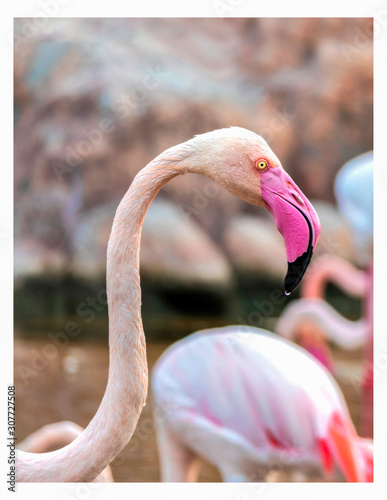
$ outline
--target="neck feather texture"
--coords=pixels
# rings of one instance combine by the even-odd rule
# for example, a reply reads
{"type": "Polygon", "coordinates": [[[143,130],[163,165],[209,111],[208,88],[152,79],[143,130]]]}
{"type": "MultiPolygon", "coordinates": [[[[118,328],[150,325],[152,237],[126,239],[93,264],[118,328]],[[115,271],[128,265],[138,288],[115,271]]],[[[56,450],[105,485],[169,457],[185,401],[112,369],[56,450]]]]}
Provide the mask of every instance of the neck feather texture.
{"type": "Polygon", "coordinates": [[[64,482],[91,481],[105,469],[128,442],[132,435],[145,402],[147,393],[148,381],[145,341],[141,316],[141,296],[139,270],[139,255],[142,224],[148,207],[162,186],[175,176],[186,172],[180,161],[171,161],[171,156],[163,154],[154,160],[138,174],[117,209],[108,246],[107,259],[107,289],[109,309],[109,336],[110,360],[108,384],[102,401],[96,414],[84,432],[68,446],[53,452],[41,454],[18,452],[18,480],[29,482],[37,481],[64,482]]]}

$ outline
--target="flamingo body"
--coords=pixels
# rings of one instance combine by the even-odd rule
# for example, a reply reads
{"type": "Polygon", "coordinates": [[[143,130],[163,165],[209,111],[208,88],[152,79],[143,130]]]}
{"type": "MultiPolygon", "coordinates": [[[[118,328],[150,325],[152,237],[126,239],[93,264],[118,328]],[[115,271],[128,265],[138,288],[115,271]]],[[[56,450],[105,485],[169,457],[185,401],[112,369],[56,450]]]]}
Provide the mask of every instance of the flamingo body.
{"type": "Polygon", "coordinates": [[[356,246],[361,258],[368,264],[373,241],[373,152],[369,151],[354,158],[347,162],[339,171],[336,177],[334,186],[336,199],[340,210],[347,219],[352,227],[356,246]]]}
{"type": "Polygon", "coordinates": [[[250,481],[262,480],[272,466],[291,470],[312,468],[329,474],[335,461],[350,480],[354,478],[340,459],[340,454],[332,440],[332,424],[338,418],[351,436],[349,440],[355,463],[357,480],[365,480],[365,459],[351,421],[342,393],[329,373],[304,350],[261,329],[232,326],[224,328],[198,332],[176,343],[166,351],[154,368],[152,379],[162,472],[162,480],[167,481],[193,480],[195,476],[194,462],[197,457],[203,457],[218,467],[225,481],[241,480],[250,481]]]}
{"type": "Polygon", "coordinates": [[[373,152],[371,151],[359,156],[346,163],[340,170],[335,180],[335,193],[340,209],[352,226],[355,241],[360,258],[367,267],[367,291],[364,310],[364,314],[367,325],[367,334],[365,353],[365,362],[363,380],[363,404],[362,431],[365,436],[373,436],[373,250],[373,152]]]}

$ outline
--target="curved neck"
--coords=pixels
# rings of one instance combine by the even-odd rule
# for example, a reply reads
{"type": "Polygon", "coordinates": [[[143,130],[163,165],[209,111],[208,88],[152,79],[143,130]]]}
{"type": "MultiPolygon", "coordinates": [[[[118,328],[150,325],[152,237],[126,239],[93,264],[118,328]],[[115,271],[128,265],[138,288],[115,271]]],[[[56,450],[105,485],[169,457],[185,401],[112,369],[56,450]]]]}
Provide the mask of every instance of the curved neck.
{"type": "Polygon", "coordinates": [[[314,298],[294,300],[285,310],[278,321],[276,329],[277,333],[292,340],[295,336],[301,324],[308,324],[319,328],[331,341],[344,348],[355,348],[364,344],[366,333],[366,326],[364,320],[351,321],[339,314],[336,310],[323,300],[314,298]]]}
{"type": "Polygon", "coordinates": [[[334,284],[351,296],[362,298],[366,295],[366,276],[364,272],[359,270],[347,261],[338,257],[333,256],[329,256],[324,260],[318,263],[305,275],[301,291],[301,296],[307,298],[324,298],[326,285],[330,282],[334,284]]]}
{"type": "Polygon", "coordinates": [[[54,452],[42,454],[18,452],[18,481],[33,481],[68,482],[91,481],[105,469],[128,442],[132,435],[145,402],[147,393],[148,381],[145,341],[141,317],[141,295],[139,271],[139,255],[142,224],[148,207],[162,186],[175,176],[186,172],[181,162],[168,160],[168,155],[163,154],[147,165],[136,177],[117,209],[108,246],[107,259],[107,288],[109,311],[109,337],[110,359],[108,384],[102,401],[96,414],[84,432],[68,446],[54,452]]]}

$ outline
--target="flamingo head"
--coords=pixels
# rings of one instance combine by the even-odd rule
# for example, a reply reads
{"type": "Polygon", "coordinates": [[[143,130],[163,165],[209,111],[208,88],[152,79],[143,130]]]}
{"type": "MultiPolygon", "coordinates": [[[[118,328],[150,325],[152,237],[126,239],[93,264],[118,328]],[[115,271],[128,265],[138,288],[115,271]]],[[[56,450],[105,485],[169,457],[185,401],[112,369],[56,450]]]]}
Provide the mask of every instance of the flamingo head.
{"type": "Polygon", "coordinates": [[[279,160],[261,136],[242,128],[232,127],[199,135],[184,144],[183,157],[189,171],[206,175],[246,202],[267,209],[274,217],[277,229],[284,236],[288,263],[288,270],[284,284],[285,292],[288,296],[300,282],[309,264],[319,236],[321,227],[317,213],[310,202],[283,168],[279,160]]]}

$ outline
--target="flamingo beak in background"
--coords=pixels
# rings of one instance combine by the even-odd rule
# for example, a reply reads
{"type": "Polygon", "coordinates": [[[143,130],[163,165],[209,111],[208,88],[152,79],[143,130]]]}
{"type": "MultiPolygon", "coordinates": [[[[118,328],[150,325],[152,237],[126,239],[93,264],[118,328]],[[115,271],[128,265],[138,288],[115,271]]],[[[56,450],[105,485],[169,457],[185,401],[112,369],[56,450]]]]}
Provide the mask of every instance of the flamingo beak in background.
{"type": "Polygon", "coordinates": [[[284,284],[285,295],[289,295],[299,284],[309,264],[321,230],[320,222],[317,214],[310,202],[286,172],[280,167],[268,169],[261,173],[261,185],[262,197],[275,220],[276,226],[284,238],[288,263],[288,269],[284,284]]]}

